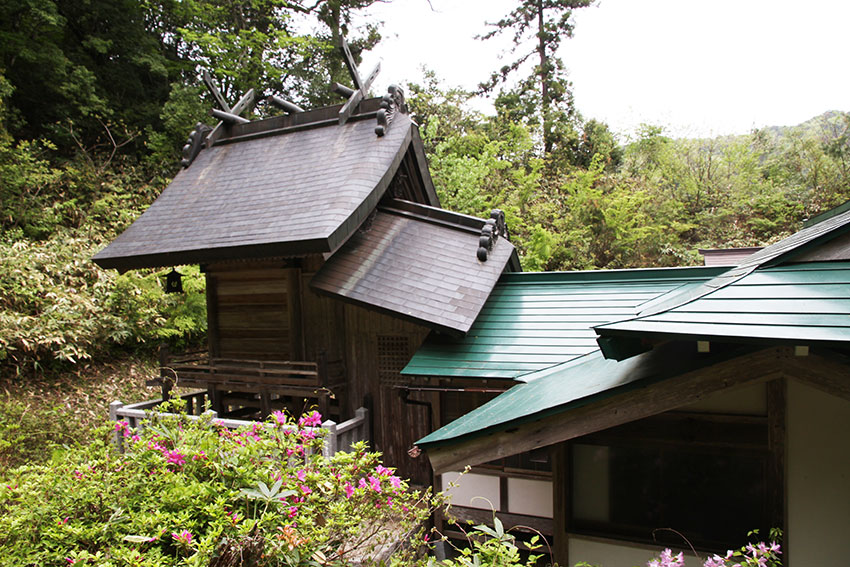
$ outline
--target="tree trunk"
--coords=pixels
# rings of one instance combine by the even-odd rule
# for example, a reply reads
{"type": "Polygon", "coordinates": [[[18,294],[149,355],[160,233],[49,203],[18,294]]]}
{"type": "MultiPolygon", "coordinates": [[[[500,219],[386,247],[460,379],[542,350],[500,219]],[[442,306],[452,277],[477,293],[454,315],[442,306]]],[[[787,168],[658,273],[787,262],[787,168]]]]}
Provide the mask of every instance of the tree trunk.
{"type": "Polygon", "coordinates": [[[537,49],[539,57],[539,74],[541,86],[541,116],[544,146],[544,151],[547,155],[552,149],[552,143],[549,120],[549,98],[548,87],[549,77],[548,58],[546,52],[546,45],[543,0],[537,0],[538,41],[538,45],[537,49]]]}

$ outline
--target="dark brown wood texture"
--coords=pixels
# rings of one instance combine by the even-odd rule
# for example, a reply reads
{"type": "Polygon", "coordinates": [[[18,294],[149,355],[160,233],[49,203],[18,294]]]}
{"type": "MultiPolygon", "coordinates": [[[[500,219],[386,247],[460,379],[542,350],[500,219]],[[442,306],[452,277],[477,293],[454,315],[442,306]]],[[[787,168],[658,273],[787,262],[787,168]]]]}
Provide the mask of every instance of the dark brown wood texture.
{"type": "Polygon", "coordinates": [[[300,326],[300,321],[291,319],[300,312],[300,297],[290,295],[289,272],[285,269],[266,268],[262,269],[248,269],[209,271],[209,275],[215,278],[216,332],[219,344],[213,349],[220,357],[231,358],[289,360],[294,358],[293,336],[298,337],[300,332],[292,332],[293,326],[300,326]]]}
{"type": "Polygon", "coordinates": [[[404,404],[398,387],[401,383],[398,353],[379,350],[379,339],[386,349],[388,342],[406,346],[408,360],[429,332],[427,328],[352,305],[345,306],[346,364],[349,377],[348,387],[349,403],[371,405],[374,413],[373,439],[375,448],[384,454],[384,461],[397,469],[402,476],[421,484],[430,484],[430,467],[426,459],[414,459],[408,456],[407,451],[417,439],[428,433],[429,416],[427,407],[419,405],[404,404]]]}

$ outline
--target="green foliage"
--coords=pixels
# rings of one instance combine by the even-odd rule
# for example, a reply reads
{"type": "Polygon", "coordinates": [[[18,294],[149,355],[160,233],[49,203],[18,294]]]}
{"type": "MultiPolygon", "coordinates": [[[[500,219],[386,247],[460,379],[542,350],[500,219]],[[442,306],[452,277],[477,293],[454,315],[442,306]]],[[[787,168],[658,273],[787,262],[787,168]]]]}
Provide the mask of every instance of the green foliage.
{"type": "Polygon", "coordinates": [[[408,490],[407,484],[381,465],[377,454],[368,452],[363,443],[327,459],[321,454],[322,431],[294,425],[279,414],[267,422],[233,432],[204,419],[192,422],[184,416],[154,416],[142,432],[131,431],[124,422],[114,428],[125,447],[125,454],[117,454],[103,428],[89,446],[69,448],[44,465],[22,467],[6,474],[0,500],[0,565],[53,565],[66,564],[155,566],[192,565],[342,566],[371,557],[382,545],[403,543],[430,511],[429,496],[408,490]]]}
{"type": "Polygon", "coordinates": [[[467,535],[467,545],[463,547],[457,547],[447,539],[443,538],[456,552],[457,558],[437,561],[432,558],[428,560],[428,567],[534,567],[541,555],[532,553],[540,547],[540,536],[536,535],[532,536],[526,547],[533,552],[526,556],[524,560],[516,543],[516,537],[505,530],[502,521],[493,513],[493,527],[484,524],[476,525],[467,535]]]}
{"type": "Polygon", "coordinates": [[[0,242],[0,247],[4,276],[0,281],[0,368],[5,375],[43,371],[61,362],[71,363],[90,358],[112,346],[167,341],[174,343],[196,340],[206,331],[206,321],[203,278],[196,268],[188,269],[184,283],[185,295],[166,295],[163,290],[164,272],[130,273],[120,275],[99,269],[89,259],[105,242],[96,234],[83,234],[60,231],[44,242],[10,237],[0,242]]]}
{"type": "Polygon", "coordinates": [[[63,445],[76,444],[77,434],[72,423],[59,407],[34,407],[10,396],[0,397],[0,471],[4,471],[29,463],[42,462],[49,459],[54,451],[63,451],[63,445]]]}

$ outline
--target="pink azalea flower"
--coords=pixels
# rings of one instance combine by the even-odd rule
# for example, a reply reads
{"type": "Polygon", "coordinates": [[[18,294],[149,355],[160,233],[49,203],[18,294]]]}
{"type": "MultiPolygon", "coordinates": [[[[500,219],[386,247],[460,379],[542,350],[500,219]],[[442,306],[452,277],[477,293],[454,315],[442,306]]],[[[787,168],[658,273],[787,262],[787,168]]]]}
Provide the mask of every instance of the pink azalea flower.
{"type": "Polygon", "coordinates": [[[304,482],[306,479],[306,471],[302,469],[297,472],[297,477],[299,481],[304,482]]]}
{"type": "Polygon", "coordinates": [[[289,518],[292,518],[296,516],[298,512],[298,508],[294,506],[293,506],[291,507],[290,507],[287,514],[289,518]]]}
{"type": "Polygon", "coordinates": [[[302,492],[305,496],[310,494],[313,492],[312,491],[309,487],[305,485],[301,485],[300,488],[302,492]]]}
{"type": "Polygon", "coordinates": [[[321,425],[321,421],[322,415],[317,411],[313,411],[312,413],[301,417],[298,422],[300,427],[316,427],[321,425]]]}
{"type": "Polygon", "coordinates": [[[344,491],[346,495],[346,497],[350,499],[354,494],[355,492],[355,488],[348,482],[346,482],[344,486],[344,491]]]}
{"type": "Polygon", "coordinates": [[[402,482],[400,478],[397,476],[391,476],[389,479],[391,486],[397,489],[401,487],[402,482]]]}
{"type": "Polygon", "coordinates": [[[185,456],[177,451],[167,451],[164,453],[168,464],[173,464],[177,466],[183,466],[185,463],[185,456]]]}
{"type": "Polygon", "coordinates": [[[174,540],[180,545],[187,546],[191,545],[193,537],[190,531],[184,529],[178,533],[172,532],[171,535],[174,540]]]}
{"type": "Polygon", "coordinates": [[[370,475],[368,478],[369,484],[371,489],[376,492],[381,492],[381,487],[379,478],[374,477],[370,475]]]}
{"type": "Polygon", "coordinates": [[[277,426],[281,426],[285,425],[287,421],[285,413],[281,411],[274,411],[272,414],[272,418],[277,426]]]}
{"type": "Polygon", "coordinates": [[[378,465],[375,470],[378,475],[383,476],[390,476],[392,472],[391,470],[381,465],[378,465]]]}

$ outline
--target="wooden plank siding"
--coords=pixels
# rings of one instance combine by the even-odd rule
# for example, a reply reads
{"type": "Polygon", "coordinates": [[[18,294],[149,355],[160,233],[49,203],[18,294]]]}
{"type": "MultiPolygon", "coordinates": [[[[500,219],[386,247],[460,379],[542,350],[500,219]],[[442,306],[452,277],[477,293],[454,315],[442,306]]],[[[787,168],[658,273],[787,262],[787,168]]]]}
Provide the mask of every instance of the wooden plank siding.
{"type": "MultiPolygon", "coordinates": [[[[346,361],[349,378],[349,403],[359,404],[361,399],[374,408],[373,440],[374,448],[384,453],[384,461],[397,469],[401,476],[421,484],[430,484],[431,478],[430,467],[426,459],[414,459],[408,456],[407,451],[415,441],[428,432],[428,426],[431,421],[427,406],[405,403],[397,386],[401,385],[402,379],[399,372],[422,342],[429,331],[426,327],[378,313],[353,305],[345,304],[346,361]],[[386,350],[393,345],[392,351],[386,350]]],[[[429,394],[411,394],[412,399],[433,402],[429,394]]]]}
{"type": "Polygon", "coordinates": [[[215,307],[209,326],[216,329],[213,338],[218,344],[211,344],[211,352],[220,357],[231,358],[278,360],[298,359],[300,352],[300,297],[291,293],[290,280],[297,279],[297,269],[254,266],[248,264],[242,269],[215,267],[207,268],[207,277],[215,282],[211,300],[215,307]]]}

